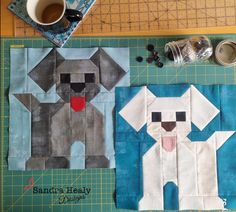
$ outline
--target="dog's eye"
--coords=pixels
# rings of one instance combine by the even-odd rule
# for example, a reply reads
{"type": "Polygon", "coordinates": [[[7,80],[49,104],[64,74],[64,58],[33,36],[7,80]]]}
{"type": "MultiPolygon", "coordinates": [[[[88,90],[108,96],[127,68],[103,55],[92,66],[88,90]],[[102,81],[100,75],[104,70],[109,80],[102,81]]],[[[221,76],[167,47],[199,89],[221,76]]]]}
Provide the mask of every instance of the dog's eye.
{"type": "Polygon", "coordinates": [[[70,78],[70,74],[64,73],[65,74],[60,74],[60,82],[63,83],[70,83],[71,79],[70,78]]]}
{"type": "Polygon", "coordinates": [[[161,112],[152,112],[152,122],[161,122],[161,112]]]}
{"type": "Polygon", "coordinates": [[[184,112],[176,112],[176,121],[186,121],[186,113],[184,112]]]}
{"type": "Polygon", "coordinates": [[[86,73],[85,76],[85,83],[94,83],[95,81],[95,74],[93,73],[86,73]]]}

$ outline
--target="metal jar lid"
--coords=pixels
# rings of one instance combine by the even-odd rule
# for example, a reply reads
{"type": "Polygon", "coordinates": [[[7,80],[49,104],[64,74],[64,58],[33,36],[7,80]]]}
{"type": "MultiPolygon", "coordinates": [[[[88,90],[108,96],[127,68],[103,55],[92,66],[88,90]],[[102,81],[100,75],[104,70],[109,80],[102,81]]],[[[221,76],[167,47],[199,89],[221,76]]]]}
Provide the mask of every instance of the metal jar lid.
{"type": "Polygon", "coordinates": [[[215,56],[218,63],[224,66],[231,66],[236,65],[236,41],[229,40],[225,40],[221,42],[217,45],[215,52],[215,56]]]}

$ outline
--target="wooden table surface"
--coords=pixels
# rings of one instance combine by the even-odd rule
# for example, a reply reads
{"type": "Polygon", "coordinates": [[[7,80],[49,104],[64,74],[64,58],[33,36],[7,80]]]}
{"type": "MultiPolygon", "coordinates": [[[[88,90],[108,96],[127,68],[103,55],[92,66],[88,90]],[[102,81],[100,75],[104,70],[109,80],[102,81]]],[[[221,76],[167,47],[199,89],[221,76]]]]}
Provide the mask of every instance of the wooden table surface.
{"type": "MultiPolygon", "coordinates": [[[[74,35],[87,36],[100,36],[102,35],[115,36],[132,35],[130,36],[151,35],[167,35],[190,34],[219,34],[236,33],[236,0],[97,0],[95,4],[86,16],[74,35]]],[[[1,0],[1,36],[10,37],[41,36],[29,26],[12,14],[7,8],[7,7],[11,0],[1,0]]]]}

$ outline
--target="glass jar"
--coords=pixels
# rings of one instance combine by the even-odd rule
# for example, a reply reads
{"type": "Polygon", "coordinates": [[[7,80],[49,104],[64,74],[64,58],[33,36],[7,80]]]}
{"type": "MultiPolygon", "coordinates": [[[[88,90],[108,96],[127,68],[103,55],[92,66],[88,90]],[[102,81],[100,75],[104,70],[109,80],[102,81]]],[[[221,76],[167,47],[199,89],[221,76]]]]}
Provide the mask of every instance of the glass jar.
{"type": "Polygon", "coordinates": [[[208,59],[212,54],[213,52],[213,48],[210,40],[205,36],[196,36],[191,38],[175,41],[170,42],[165,45],[165,53],[168,58],[172,61],[179,65],[188,64],[186,63],[191,63],[208,59]]]}

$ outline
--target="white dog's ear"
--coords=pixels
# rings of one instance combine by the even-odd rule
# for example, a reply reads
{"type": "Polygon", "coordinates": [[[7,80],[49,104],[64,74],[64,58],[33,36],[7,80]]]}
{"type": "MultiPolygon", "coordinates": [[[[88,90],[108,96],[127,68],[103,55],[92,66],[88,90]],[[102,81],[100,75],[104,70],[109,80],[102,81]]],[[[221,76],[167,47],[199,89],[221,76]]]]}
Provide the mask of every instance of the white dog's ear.
{"type": "Polygon", "coordinates": [[[191,121],[201,130],[203,130],[213,119],[220,111],[198,90],[195,86],[191,85],[190,89],[191,113],[191,121]]]}
{"type": "Polygon", "coordinates": [[[141,88],[141,89],[128,103],[119,113],[136,131],[138,131],[145,125],[146,121],[146,108],[147,102],[146,98],[147,90],[146,86],[145,86],[141,88]]]}

